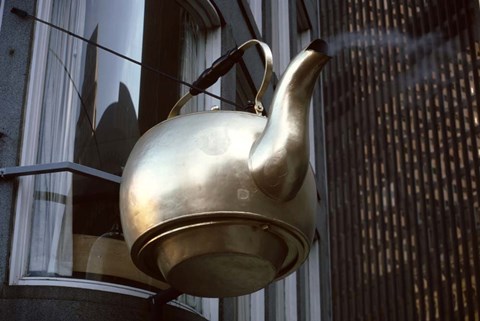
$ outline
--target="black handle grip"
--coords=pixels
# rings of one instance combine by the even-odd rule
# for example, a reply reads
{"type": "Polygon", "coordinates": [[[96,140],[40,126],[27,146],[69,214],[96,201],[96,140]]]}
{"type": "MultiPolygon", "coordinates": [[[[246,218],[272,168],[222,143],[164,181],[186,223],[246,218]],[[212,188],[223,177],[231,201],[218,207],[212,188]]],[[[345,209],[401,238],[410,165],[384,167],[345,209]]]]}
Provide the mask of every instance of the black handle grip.
{"type": "Polygon", "coordinates": [[[199,94],[203,90],[204,90],[214,84],[219,78],[225,74],[231,69],[233,65],[239,61],[243,55],[244,50],[235,48],[230,50],[213,62],[212,66],[205,70],[192,85],[193,87],[189,91],[192,96],[199,94]]]}
{"type": "Polygon", "coordinates": [[[22,18],[26,18],[30,15],[25,11],[15,7],[12,7],[11,11],[10,12],[22,18]]]}

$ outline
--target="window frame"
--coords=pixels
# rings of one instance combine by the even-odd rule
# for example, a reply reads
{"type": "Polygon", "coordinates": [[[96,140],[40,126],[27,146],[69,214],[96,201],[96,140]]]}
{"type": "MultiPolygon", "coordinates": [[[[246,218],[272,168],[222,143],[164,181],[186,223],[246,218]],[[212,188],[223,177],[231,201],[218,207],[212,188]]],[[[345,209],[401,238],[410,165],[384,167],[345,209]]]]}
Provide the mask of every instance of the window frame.
{"type": "Polygon", "coordinates": [[[252,15],[254,19],[254,21],[261,36],[263,33],[263,0],[246,0],[250,9],[252,15]]]}
{"type": "MultiPolygon", "coordinates": [[[[117,293],[145,298],[150,297],[154,292],[120,284],[69,277],[35,277],[25,276],[30,248],[30,233],[32,225],[30,211],[32,207],[35,176],[19,176],[15,202],[13,234],[9,272],[9,285],[22,286],[55,286],[79,288],[117,293]]],[[[38,146],[38,138],[42,114],[42,105],[48,52],[50,27],[35,21],[32,43],[32,58],[30,64],[24,115],[24,124],[21,141],[20,166],[31,165],[36,165],[38,146]]],[[[195,3],[194,7],[197,11],[193,16],[200,19],[199,25],[205,28],[206,33],[204,62],[206,68],[221,55],[221,35],[220,18],[214,6],[207,0],[200,1],[184,0],[182,4],[187,11],[193,7],[185,7],[189,3],[195,3]]],[[[46,21],[50,21],[50,13],[54,0],[38,0],[36,12],[37,17],[46,21]]],[[[204,311],[208,314],[215,315],[215,306],[218,312],[218,302],[213,301],[202,302],[204,311]]],[[[204,107],[219,104],[217,99],[204,95],[204,107]]],[[[208,90],[215,94],[220,95],[222,85],[218,82],[208,90]]],[[[3,0],[0,9],[3,10],[3,0]]]]}
{"type": "Polygon", "coordinates": [[[0,30],[1,32],[2,20],[4,11],[5,1],[6,0],[0,0],[0,30]]]}

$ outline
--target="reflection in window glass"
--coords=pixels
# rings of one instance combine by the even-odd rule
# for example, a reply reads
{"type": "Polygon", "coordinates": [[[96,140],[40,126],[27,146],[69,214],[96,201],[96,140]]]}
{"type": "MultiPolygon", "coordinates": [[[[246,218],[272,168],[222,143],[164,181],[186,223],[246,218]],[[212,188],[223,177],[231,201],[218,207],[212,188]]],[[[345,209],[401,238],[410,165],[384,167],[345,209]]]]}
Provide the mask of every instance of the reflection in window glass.
{"type": "MultiPolygon", "coordinates": [[[[37,150],[37,164],[70,161],[120,175],[130,152],[140,135],[164,119],[183,90],[178,84],[104,51],[51,28],[42,102],[42,111],[37,150]]],[[[137,271],[130,259],[120,226],[118,202],[118,185],[69,173],[57,173],[36,176],[33,198],[28,276],[54,276],[82,278],[119,283],[152,289],[166,286],[137,271]]],[[[204,34],[182,7],[172,1],[122,1],[94,0],[62,1],[57,0],[52,5],[50,19],[53,23],[180,79],[190,81],[204,68],[204,34]]],[[[191,109],[202,108],[194,101],[191,109]]]]}

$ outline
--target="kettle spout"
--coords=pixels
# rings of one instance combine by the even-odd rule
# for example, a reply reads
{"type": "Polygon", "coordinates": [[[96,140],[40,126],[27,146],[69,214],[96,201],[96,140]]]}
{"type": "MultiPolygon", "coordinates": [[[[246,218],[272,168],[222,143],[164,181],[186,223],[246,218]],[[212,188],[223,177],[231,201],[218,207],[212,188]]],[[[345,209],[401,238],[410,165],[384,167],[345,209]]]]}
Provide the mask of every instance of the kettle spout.
{"type": "Polygon", "coordinates": [[[255,182],[259,189],[272,198],[282,201],[287,201],[293,199],[302,186],[309,166],[309,150],[308,125],[309,105],[316,82],[321,70],[330,58],[327,54],[327,45],[323,40],[317,39],[295,57],[290,63],[280,80],[271,103],[269,120],[263,132],[253,145],[250,152],[249,167],[255,182]]]}

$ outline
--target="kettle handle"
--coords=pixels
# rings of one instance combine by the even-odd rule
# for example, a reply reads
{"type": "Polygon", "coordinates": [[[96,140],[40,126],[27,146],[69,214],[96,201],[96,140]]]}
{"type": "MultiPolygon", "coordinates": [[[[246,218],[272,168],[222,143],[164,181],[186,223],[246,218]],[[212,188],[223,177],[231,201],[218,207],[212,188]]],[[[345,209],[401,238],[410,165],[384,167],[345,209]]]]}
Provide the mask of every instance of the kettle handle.
{"type": "Polygon", "coordinates": [[[251,39],[240,46],[229,51],[214,62],[211,67],[205,70],[193,84],[189,92],[180,98],[173,107],[168,115],[167,119],[178,116],[181,109],[190,99],[215,83],[218,79],[229,71],[241,58],[246,50],[254,45],[259,45],[262,50],[264,56],[265,64],[263,79],[255,97],[254,106],[255,110],[258,115],[261,115],[263,111],[263,107],[261,100],[268,86],[272,75],[273,63],[272,53],[267,44],[256,39],[251,39]]]}

